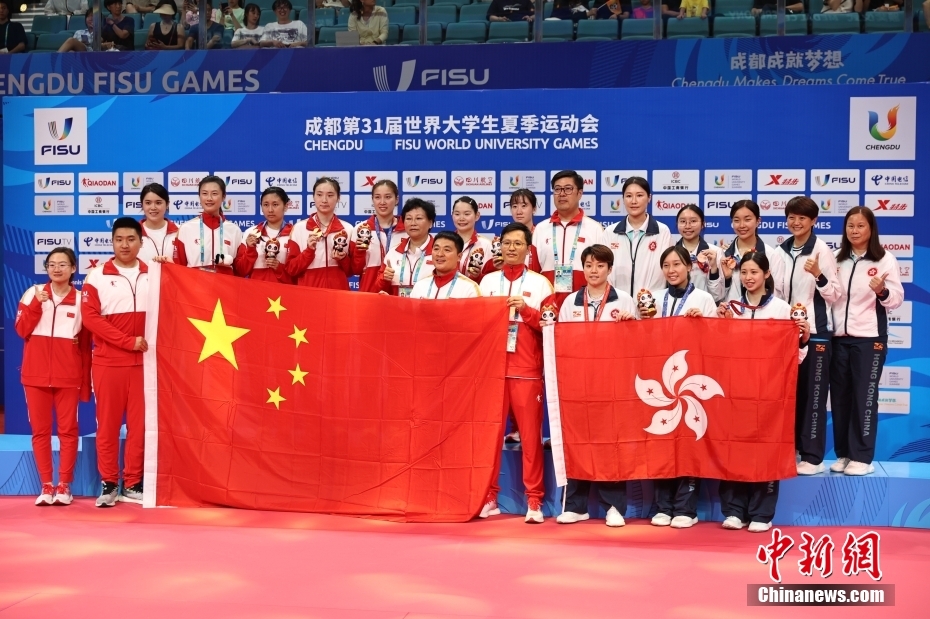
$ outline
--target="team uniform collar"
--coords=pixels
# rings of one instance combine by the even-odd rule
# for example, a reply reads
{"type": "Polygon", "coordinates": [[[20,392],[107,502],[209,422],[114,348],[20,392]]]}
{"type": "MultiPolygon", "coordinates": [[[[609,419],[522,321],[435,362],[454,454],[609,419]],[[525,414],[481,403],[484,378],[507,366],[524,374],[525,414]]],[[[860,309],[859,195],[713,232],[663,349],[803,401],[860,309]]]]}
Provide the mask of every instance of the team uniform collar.
{"type": "Polygon", "coordinates": [[[452,282],[452,280],[456,278],[458,274],[458,270],[454,270],[446,275],[439,276],[434,270],[433,276],[434,282],[438,290],[452,282]]]}
{"type": "MultiPolygon", "coordinates": [[[[733,243],[725,250],[724,255],[727,257],[734,257],[739,239],[736,237],[733,243]]],[[[754,251],[758,253],[765,253],[765,246],[762,240],[756,234],[755,241],[754,251]]]]}
{"type": "MultiPolygon", "coordinates": [[[[705,240],[703,236],[699,236],[699,242],[695,254],[699,254],[703,251],[709,249],[709,244],[705,240]]],[[[679,239],[676,243],[676,245],[684,247],[683,239],[679,239]]],[[[691,252],[685,248],[689,253],[691,252]]]]}
{"type": "Polygon", "coordinates": [[[690,283],[683,288],[673,287],[675,286],[669,286],[667,289],[669,296],[679,299],[683,297],[688,290],[690,283]]]}
{"type": "MultiPolygon", "coordinates": [[[[177,233],[179,229],[177,225],[171,220],[166,218],[167,225],[167,229],[166,234],[177,233]]],[[[139,221],[142,231],[142,236],[144,237],[148,236],[145,225],[146,219],[144,218],[139,221]]]]}
{"type": "MultiPolygon", "coordinates": [[[[817,237],[815,233],[811,232],[810,236],[801,249],[800,255],[809,255],[813,253],[813,250],[817,240],[817,237]]],[[[782,243],[781,247],[790,257],[794,244],[794,238],[792,235],[782,243]]]]}
{"type": "MultiPolygon", "coordinates": [[[[276,238],[280,237],[289,236],[293,229],[293,224],[289,223],[284,223],[280,229],[276,238]]],[[[263,237],[267,236],[267,221],[260,224],[257,228],[259,234],[263,237]]]]}
{"type": "MultiPolygon", "coordinates": [[[[118,268],[115,264],[114,258],[110,258],[103,266],[103,273],[106,275],[120,275],[118,268]]],[[[148,272],[148,267],[144,261],[137,259],[137,263],[141,275],[148,272]]]]}
{"type": "MultiPolygon", "coordinates": [[[[73,284],[71,284],[70,291],[65,296],[59,305],[68,305],[72,306],[76,305],[77,291],[73,284]]],[[[53,299],[53,291],[51,282],[47,282],[43,287],[43,290],[48,294],[50,299],[53,299]]]]}
{"type": "MultiPolygon", "coordinates": [[[[393,232],[396,233],[401,232],[405,232],[403,221],[400,217],[395,216],[395,223],[393,227],[393,232]]],[[[369,217],[366,223],[371,230],[376,230],[381,225],[377,220],[376,214],[369,217]]]]}
{"type": "MultiPolygon", "coordinates": [[[[614,287],[608,284],[608,289],[606,303],[618,301],[619,297],[614,287]]],[[[574,305],[579,307],[584,306],[584,299],[586,287],[585,289],[579,290],[575,295],[574,305]]]]}
{"type": "Polygon", "coordinates": [[[217,215],[209,214],[205,212],[201,214],[201,218],[205,226],[212,230],[215,230],[219,228],[225,220],[225,216],[221,212],[217,215]]]}
{"type": "MultiPolygon", "coordinates": [[[[420,246],[419,251],[424,252],[424,255],[431,256],[431,253],[433,241],[433,235],[428,235],[426,240],[423,245],[420,246]]],[[[402,254],[406,253],[411,240],[410,237],[404,237],[399,243],[396,249],[398,253],[402,254]]]]}
{"type": "Polygon", "coordinates": [[[515,281],[521,277],[527,270],[525,264],[515,265],[507,265],[505,264],[502,269],[501,272],[508,281],[515,281]]]}
{"type": "MultiPolygon", "coordinates": [[[[580,224],[584,217],[583,211],[579,208],[576,214],[565,226],[580,224]]],[[[561,225],[561,219],[558,211],[550,217],[550,222],[554,225],[558,224],[561,225]]]]}
{"type": "MultiPolygon", "coordinates": [[[[340,219],[334,215],[327,229],[327,234],[338,232],[345,229],[340,219]]],[[[309,232],[317,229],[322,230],[318,222],[318,218],[315,213],[307,219],[306,227],[309,232]]]]}

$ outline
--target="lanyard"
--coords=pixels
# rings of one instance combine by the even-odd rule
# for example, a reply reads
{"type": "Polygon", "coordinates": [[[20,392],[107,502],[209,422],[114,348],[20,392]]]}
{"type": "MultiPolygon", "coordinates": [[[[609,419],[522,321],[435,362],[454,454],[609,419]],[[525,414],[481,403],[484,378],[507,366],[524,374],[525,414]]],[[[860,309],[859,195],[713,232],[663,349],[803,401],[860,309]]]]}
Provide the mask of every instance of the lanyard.
{"type": "MultiPolygon", "coordinates": [[[[200,239],[200,266],[206,266],[205,255],[205,242],[204,223],[203,216],[201,216],[199,225],[200,239]]],[[[219,244],[222,250],[224,248],[224,223],[221,218],[219,228],[219,244]]],[[[213,234],[211,230],[211,242],[213,239],[213,234]]],[[[215,258],[211,257],[211,262],[215,258]]],[[[213,247],[215,250],[215,245],[213,247]]]]}
{"type": "MultiPolygon", "coordinates": [[[[452,280],[446,295],[445,300],[450,298],[456,282],[458,281],[459,274],[457,273],[455,277],[452,280]]],[[[433,285],[435,278],[435,274],[430,280],[428,292],[426,298],[430,297],[432,293],[433,285]]],[[[441,288],[437,288],[436,295],[433,299],[438,299],[441,288]]]]}
{"type": "MultiPolygon", "coordinates": [[[[685,290],[680,303],[673,303],[672,310],[672,317],[680,315],[690,294],[694,289],[694,285],[690,282],[685,290]]],[[[667,307],[670,294],[667,290],[663,302],[662,317],[667,317],[667,307]]]]}
{"type": "Polygon", "coordinates": [[[742,296],[742,300],[740,301],[733,300],[729,302],[729,306],[734,313],[741,316],[744,313],[743,310],[748,310],[753,312],[753,319],[754,317],[754,312],[764,307],[769,304],[775,295],[773,294],[760,305],[756,306],[749,304],[745,292],[742,296]]]}
{"type": "Polygon", "coordinates": [[[390,250],[391,246],[392,237],[396,227],[396,224],[392,223],[390,227],[386,229],[381,226],[376,215],[374,218],[375,226],[375,230],[380,244],[381,239],[380,234],[384,232],[386,240],[386,244],[382,245],[381,250],[381,259],[383,263],[386,252],[390,250]]]}
{"type": "MultiPolygon", "coordinates": [[[[504,281],[510,281],[510,284],[508,292],[508,296],[513,296],[513,281],[507,280],[502,271],[501,274],[499,290],[499,295],[502,296],[504,295],[504,281]]],[[[524,281],[528,271],[525,267],[523,273],[520,279],[520,286],[517,292],[518,294],[522,293],[522,289],[524,281]]]]}
{"type": "MultiPolygon", "coordinates": [[[[573,264],[580,234],[581,223],[580,222],[576,224],[576,231],[569,259],[567,264],[570,266],[573,264]]],[[[552,227],[553,235],[553,254],[555,265],[565,265],[565,263],[560,263],[556,235],[556,227],[553,223],[552,227]]],[[[564,238],[567,233],[567,226],[563,226],[563,247],[564,245],[564,238]]]]}
{"type": "MultiPolygon", "coordinates": [[[[415,267],[411,267],[413,273],[409,285],[414,285],[419,279],[419,275],[423,260],[425,256],[425,251],[423,251],[415,263],[415,267]]],[[[409,261],[409,252],[405,252],[401,266],[399,277],[399,284],[404,286],[404,279],[405,267],[409,261]]]]}
{"type": "MultiPolygon", "coordinates": [[[[607,300],[611,287],[609,283],[604,294],[595,311],[594,321],[598,322],[607,304],[607,300]]],[[[585,311],[584,315],[586,323],[589,320],[588,315],[588,310],[590,306],[590,300],[588,294],[588,287],[585,286],[583,293],[585,311]]]]}

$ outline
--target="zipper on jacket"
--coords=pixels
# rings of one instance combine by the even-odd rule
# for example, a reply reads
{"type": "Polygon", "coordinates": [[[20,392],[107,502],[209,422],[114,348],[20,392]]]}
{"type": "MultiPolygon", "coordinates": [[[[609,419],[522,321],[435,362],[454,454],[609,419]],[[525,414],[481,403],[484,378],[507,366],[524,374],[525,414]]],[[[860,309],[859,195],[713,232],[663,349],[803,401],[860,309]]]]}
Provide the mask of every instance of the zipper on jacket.
{"type": "MultiPolygon", "coordinates": [[[[139,281],[141,277],[142,273],[140,267],[140,271],[136,279],[136,287],[134,288],[131,280],[127,277],[121,273],[119,273],[119,276],[126,280],[130,287],[132,293],[133,299],[133,320],[137,309],[137,299],[136,294],[139,281]]],[[[141,354],[141,352],[134,350],[130,352],[141,354]]],[[[134,332],[132,337],[139,337],[134,332]]],[[[144,334],[141,336],[144,337],[144,334]]]]}
{"type": "Polygon", "coordinates": [[[636,256],[638,256],[638,251],[642,241],[646,236],[645,231],[637,241],[635,256],[634,255],[632,240],[624,233],[624,235],[627,239],[629,243],[630,253],[632,266],[631,271],[630,296],[635,299],[635,292],[634,294],[635,281],[636,256]]]}
{"type": "Polygon", "coordinates": [[[859,260],[853,261],[853,266],[849,278],[847,288],[847,295],[844,320],[844,329],[846,336],[851,336],[848,325],[849,309],[852,291],[851,287],[855,271],[858,265],[859,260]]]}
{"type": "Polygon", "coordinates": [[[55,304],[53,291],[49,299],[52,303],[53,307],[52,316],[51,335],[49,338],[49,388],[53,387],[52,382],[52,366],[51,361],[53,357],[54,349],[53,345],[54,339],[55,320],[56,320],[58,305],[55,304]]]}

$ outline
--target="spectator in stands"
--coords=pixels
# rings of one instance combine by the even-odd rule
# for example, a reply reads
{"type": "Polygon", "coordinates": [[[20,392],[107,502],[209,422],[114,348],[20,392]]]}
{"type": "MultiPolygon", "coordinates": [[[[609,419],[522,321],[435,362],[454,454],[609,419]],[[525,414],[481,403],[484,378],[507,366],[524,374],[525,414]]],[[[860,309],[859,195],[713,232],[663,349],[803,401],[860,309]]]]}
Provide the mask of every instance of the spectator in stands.
{"type": "Polygon", "coordinates": [[[861,4],[862,9],[858,8],[855,11],[863,13],[867,11],[882,12],[895,12],[901,10],[903,4],[903,0],[856,0],[857,7],[861,4]]]}
{"type": "Polygon", "coordinates": [[[352,0],[351,11],[348,21],[348,30],[358,32],[360,45],[385,45],[388,35],[388,14],[384,8],[376,5],[376,0],[352,0]]]}
{"type": "Polygon", "coordinates": [[[101,36],[101,49],[106,50],[134,51],[134,31],[135,23],[133,18],[123,14],[121,0],[105,0],[105,5],[110,14],[106,19],[102,27],[101,36]]]}
{"type": "Polygon", "coordinates": [[[849,13],[853,11],[854,4],[854,0],[825,0],[822,9],[821,13],[828,14],[849,13]]]}
{"type": "Polygon", "coordinates": [[[86,12],[88,8],[88,4],[87,0],[49,0],[44,8],[45,15],[63,15],[67,16],[78,15],[86,12]]]}
{"type": "Polygon", "coordinates": [[[184,7],[184,14],[182,20],[182,25],[186,31],[199,23],[199,6],[197,0],[185,0],[184,7]]]}
{"type": "Polygon", "coordinates": [[[654,15],[653,11],[652,0],[641,0],[640,6],[633,9],[631,15],[631,19],[652,19],[654,15]]]}
{"type": "Polygon", "coordinates": [[[178,50],[185,49],[185,37],[182,26],[175,22],[176,6],[173,0],[160,0],[153,13],[160,16],[160,22],[150,25],[145,46],[145,50],[178,50]]]}
{"type": "Polygon", "coordinates": [[[347,8],[351,6],[351,0],[315,0],[315,4],[316,8],[322,8],[326,7],[338,9],[343,8],[347,8]]]}
{"type": "MultiPolygon", "coordinates": [[[[769,14],[773,14],[777,12],[777,4],[771,0],[754,0],[753,6],[751,10],[751,15],[757,16],[763,13],[769,14]]],[[[786,3],[786,14],[803,14],[805,11],[803,2],[798,2],[791,4],[786,3]]]]}
{"type": "Polygon", "coordinates": [[[630,3],[618,0],[607,0],[606,2],[590,10],[587,14],[589,18],[600,19],[624,19],[629,17],[631,10],[630,3]]]}
{"type": "Polygon", "coordinates": [[[245,12],[240,4],[240,0],[227,0],[225,8],[221,3],[220,15],[218,15],[218,21],[223,25],[225,29],[234,32],[242,27],[245,22],[245,12]]]}
{"type": "Polygon", "coordinates": [[[492,0],[487,12],[487,18],[489,22],[528,21],[532,21],[534,16],[534,8],[531,0],[492,0]]]}
{"type": "Polygon", "coordinates": [[[25,30],[21,23],[11,21],[10,16],[12,12],[11,8],[7,0],[0,0],[0,28],[2,28],[2,40],[0,40],[0,53],[22,53],[26,52],[27,42],[25,30]]]}
{"type": "Polygon", "coordinates": [[[662,12],[663,20],[666,21],[670,18],[677,18],[680,12],[681,0],[665,0],[662,4],[662,12]]]}
{"type": "Polygon", "coordinates": [[[260,44],[264,47],[284,48],[289,47],[305,47],[307,43],[307,27],[302,21],[291,21],[290,14],[293,8],[290,0],[275,0],[272,8],[277,17],[277,22],[270,23],[264,26],[264,30],[260,44]]]}
{"type": "Polygon", "coordinates": [[[576,22],[588,18],[588,10],[586,4],[581,0],[556,0],[549,19],[571,21],[576,22]]]}
{"type": "Polygon", "coordinates": [[[261,10],[257,4],[250,3],[245,6],[244,21],[244,26],[235,31],[231,44],[232,48],[250,49],[259,47],[264,28],[259,25],[261,10]]]}
{"type": "Polygon", "coordinates": [[[59,53],[77,51],[81,52],[86,51],[92,47],[93,37],[93,9],[87,9],[85,13],[85,21],[86,29],[77,30],[72,37],[63,42],[58,51],[59,53]]]}
{"type": "Polygon", "coordinates": [[[205,25],[207,36],[206,45],[206,49],[221,48],[224,31],[223,26],[213,20],[212,0],[207,0],[206,7],[206,18],[203,24],[199,23],[191,27],[187,34],[186,40],[184,44],[186,49],[191,50],[199,48],[199,31],[202,25],[205,25]]]}
{"type": "Polygon", "coordinates": [[[158,0],[127,0],[124,6],[124,13],[129,14],[138,13],[143,14],[152,13],[160,3],[158,0]]]}
{"type": "Polygon", "coordinates": [[[927,28],[930,29],[930,0],[926,0],[923,4],[923,14],[927,28]]]}
{"type": "Polygon", "coordinates": [[[686,17],[691,18],[698,17],[702,19],[706,19],[709,11],[709,0],[682,0],[680,4],[680,9],[677,18],[682,19],[686,17]]]}

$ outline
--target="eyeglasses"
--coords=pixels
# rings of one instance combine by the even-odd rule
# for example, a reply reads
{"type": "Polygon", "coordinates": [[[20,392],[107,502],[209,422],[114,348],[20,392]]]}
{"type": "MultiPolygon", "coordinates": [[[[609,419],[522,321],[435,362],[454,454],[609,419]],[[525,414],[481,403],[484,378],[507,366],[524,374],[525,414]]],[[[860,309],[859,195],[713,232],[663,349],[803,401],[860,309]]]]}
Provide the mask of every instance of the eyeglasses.
{"type": "Polygon", "coordinates": [[[48,270],[53,270],[66,269],[72,266],[70,263],[49,263],[46,265],[48,270]]]}
{"type": "Polygon", "coordinates": [[[557,186],[553,188],[553,193],[557,195],[562,194],[567,195],[573,193],[576,188],[573,186],[557,186]]]}
{"type": "Polygon", "coordinates": [[[507,248],[517,248],[526,247],[527,244],[523,241],[502,241],[502,247],[507,248]]]}

